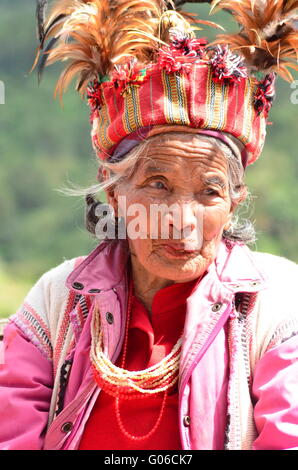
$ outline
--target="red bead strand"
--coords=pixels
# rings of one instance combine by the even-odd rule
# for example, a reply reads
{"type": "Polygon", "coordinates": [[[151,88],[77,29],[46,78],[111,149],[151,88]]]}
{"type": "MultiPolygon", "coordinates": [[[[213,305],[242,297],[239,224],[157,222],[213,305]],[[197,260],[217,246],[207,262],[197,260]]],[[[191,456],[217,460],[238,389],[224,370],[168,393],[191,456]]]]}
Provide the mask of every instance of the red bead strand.
{"type": "MultiPolygon", "coordinates": [[[[165,390],[163,399],[160,411],[156,422],[152,429],[149,432],[142,436],[137,436],[132,434],[127,431],[123,423],[120,412],[120,405],[119,396],[115,400],[115,408],[116,416],[119,427],[121,431],[126,437],[130,439],[139,441],[147,439],[157,430],[162,419],[166,403],[167,397],[167,390],[165,390]]],[[[132,281],[130,284],[129,297],[127,317],[126,326],[125,336],[123,349],[123,353],[121,365],[121,368],[124,369],[125,365],[127,351],[128,337],[129,325],[131,313],[132,295],[132,281]]]]}
{"type": "Polygon", "coordinates": [[[120,428],[120,429],[125,436],[130,439],[139,441],[147,439],[157,430],[159,426],[164,413],[166,403],[167,399],[167,394],[168,396],[167,390],[165,390],[163,399],[159,415],[155,424],[151,430],[146,434],[142,436],[137,436],[130,433],[126,430],[121,417],[120,412],[120,405],[119,398],[115,398],[115,408],[117,421],[120,428]]]}

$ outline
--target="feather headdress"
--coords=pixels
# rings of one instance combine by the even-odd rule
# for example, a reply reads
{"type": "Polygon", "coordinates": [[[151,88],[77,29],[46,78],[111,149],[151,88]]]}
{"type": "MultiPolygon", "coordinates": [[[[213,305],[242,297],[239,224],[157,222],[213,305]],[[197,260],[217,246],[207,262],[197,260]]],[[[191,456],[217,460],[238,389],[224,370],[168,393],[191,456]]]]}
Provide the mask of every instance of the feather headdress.
{"type": "Polygon", "coordinates": [[[222,43],[230,45],[232,49],[240,53],[245,57],[247,65],[253,70],[258,70],[264,72],[275,72],[288,81],[292,81],[293,77],[288,68],[292,68],[298,71],[298,0],[213,0],[211,12],[225,8],[232,14],[241,26],[240,32],[236,34],[223,34],[218,36],[216,40],[217,44],[222,43]]]}
{"type": "Polygon", "coordinates": [[[243,164],[253,163],[261,153],[265,139],[267,118],[275,95],[274,83],[277,73],[287,80],[293,79],[288,68],[298,69],[297,0],[190,0],[194,3],[211,3],[211,12],[222,9],[232,14],[240,27],[239,33],[217,35],[216,40],[209,44],[205,38],[196,38],[194,31],[199,23],[223,29],[213,22],[200,20],[190,14],[175,9],[183,4],[184,0],[53,0],[51,9],[46,20],[47,0],[37,0],[37,35],[40,42],[32,69],[37,66],[40,80],[44,67],[58,61],[67,62],[59,78],[55,90],[61,97],[73,78],[77,78],[76,88],[83,97],[87,97],[91,110],[92,138],[93,147],[100,158],[105,159],[116,155],[117,147],[128,138],[132,144],[138,141],[140,135],[148,137],[159,126],[185,126],[207,132],[229,134],[244,146],[246,156],[242,158],[243,164]]]}
{"type": "MultiPolygon", "coordinates": [[[[76,89],[84,94],[88,82],[98,76],[106,76],[112,71],[115,65],[124,63],[131,59],[135,60],[144,65],[149,64],[157,50],[168,38],[168,32],[172,27],[181,29],[188,35],[194,37],[194,32],[186,18],[191,19],[191,15],[167,10],[167,3],[161,0],[56,0],[46,22],[45,17],[48,0],[37,0],[37,33],[40,43],[32,70],[36,67],[42,51],[43,55],[38,66],[39,81],[44,67],[58,61],[69,60],[69,64],[59,78],[55,92],[62,94],[74,76],[79,76],[76,89]],[[47,41],[48,45],[44,48],[47,41]]],[[[217,27],[214,23],[207,21],[193,20],[198,23],[202,23],[217,27]]]]}
{"type": "Polygon", "coordinates": [[[123,59],[127,59],[132,55],[142,61],[150,60],[148,45],[155,31],[155,27],[153,19],[162,13],[158,4],[147,0],[141,3],[137,0],[111,2],[107,0],[95,0],[91,2],[74,0],[63,0],[55,2],[47,22],[43,25],[45,4],[43,0],[38,7],[39,17],[39,28],[40,50],[48,39],[50,42],[44,52],[48,56],[38,67],[40,76],[44,67],[54,62],[68,59],[70,63],[60,77],[56,90],[63,91],[75,75],[79,75],[78,90],[84,90],[88,82],[99,75],[103,76],[109,73],[113,65],[123,59]],[[132,35],[132,30],[140,27],[144,35],[136,37],[132,35]]]}

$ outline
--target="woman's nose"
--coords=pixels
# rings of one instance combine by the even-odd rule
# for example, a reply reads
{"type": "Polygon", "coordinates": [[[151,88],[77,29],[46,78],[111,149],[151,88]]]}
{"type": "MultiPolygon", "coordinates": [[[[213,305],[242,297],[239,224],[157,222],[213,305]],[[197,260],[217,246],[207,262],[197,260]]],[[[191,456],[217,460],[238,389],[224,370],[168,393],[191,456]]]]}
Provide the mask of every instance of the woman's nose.
{"type": "Polygon", "coordinates": [[[192,235],[196,232],[202,232],[202,224],[203,220],[202,213],[203,209],[196,203],[189,202],[189,203],[176,204],[175,210],[171,213],[171,218],[169,222],[172,227],[178,238],[186,238],[192,235]]]}

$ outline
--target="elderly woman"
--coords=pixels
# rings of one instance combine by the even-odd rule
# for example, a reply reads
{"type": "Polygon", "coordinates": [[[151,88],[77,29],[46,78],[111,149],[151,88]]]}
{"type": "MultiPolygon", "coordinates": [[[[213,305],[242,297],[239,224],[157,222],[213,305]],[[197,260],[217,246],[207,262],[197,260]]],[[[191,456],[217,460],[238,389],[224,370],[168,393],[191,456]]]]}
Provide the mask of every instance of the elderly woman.
{"type": "MultiPolygon", "coordinates": [[[[220,36],[215,44],[196,38],[184,16],[155,1],[70,1],[56,1],[45,27],[42,23],[44,2],[39,2],[38,15],[42,49],[47,39],[52,38],[47,49],[48,63],[69,58],[71,62],[60,78],[57,90],[62,92],[73,75],[79,73],[78,90],[86,90],[91,110],[92,142],[100,163],[97,184],[88,193],[87,228],[104,239],[90,255],[66,261],[43,275],[31,290],[5,330],[5,362],[1,369],[0,449],[298,449],[298,315],[291,297],[297,285],[297,266],[282,258],[250,251],[246,244],[254,239],[253,227],[248,223],[240,223],[234,213],[238,205],[246,199],[247,191],[243,180],[245,168],[259,157],[264,143],[266,120],[273,100],[275,72],[288,76],[288,65],[297,52],[297,34],[293,20],[296,2],[229,1],[229,10],[242,25],[241,34],[220,36]],[[100,190],[105,190],[108,204],[101,204],[93,196],[100,190]],[[233,55],[227,43],[241,48],[244,56],[233,55]],[[254,46],[255,34],[262,39],[257,50],[254,46]]],[[[226,1],[215,1],[219,7],[226,8],[226,1]]],[[[40,72],[46,63],[42,57],[40,72]]]]}

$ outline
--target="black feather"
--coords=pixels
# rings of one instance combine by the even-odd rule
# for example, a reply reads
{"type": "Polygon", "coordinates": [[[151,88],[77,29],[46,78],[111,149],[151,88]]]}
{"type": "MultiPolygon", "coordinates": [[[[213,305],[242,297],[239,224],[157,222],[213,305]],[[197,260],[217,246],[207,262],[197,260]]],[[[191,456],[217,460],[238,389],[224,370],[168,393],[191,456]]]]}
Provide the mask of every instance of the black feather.
{"type": "Polygon", "coordinates": [[[48,4],[48,0],[37,0],[36,9],[37,32],[37,34],[40,44],[43,40],[44,36],[44,32],[45,12],[48,4]]]}
{"type": "Polygon", "coordinates": [[[277,25],[274,32],[270,35],[265,38],[269,42],[276,41],[290,33],[293,32],[297,31],[298,27],[298,18],[293,18],[291,19],[285,20],[277,25]]]}
{"type": "Polygon", "coordinates": [[[58,37],[53,37],[49,42],[45,50],[43,51],[41,59],[38,65],[38,83],[40,83],[44,69],[45,68],[48,57],[48,55],[47,53],[53,46],[58,39],[58,37]]]}
{"type": "Polygon", "coordinates": [[[63,19],[67,16],[70,16],[66,14],[59,14],[58,16],[54,18],[52,22],[48,25],[47,29],[44,31],[44,35],[41,41],[40,45],[43,50],[44,45],[44,41],[47,36],[51,31],[54,26],[55,26],[63,19]]]}
{"type": "Polygon", "coordinates": [[[86,73],[82,72],[81,80],[77,83],[76,87],[76,91],[78,91],[79,92],[83,84],[86,79],[86,77],[90,74],[88,70],[86,73]]]}

